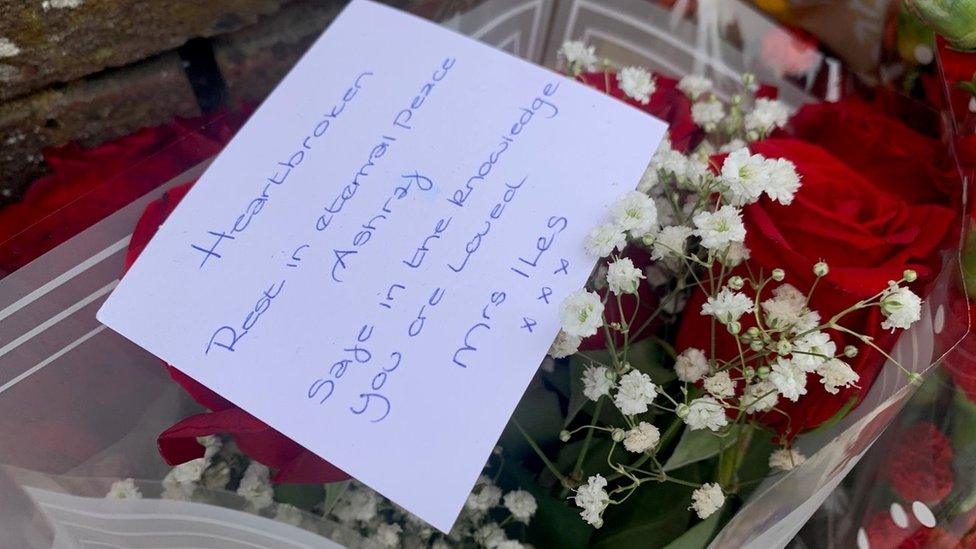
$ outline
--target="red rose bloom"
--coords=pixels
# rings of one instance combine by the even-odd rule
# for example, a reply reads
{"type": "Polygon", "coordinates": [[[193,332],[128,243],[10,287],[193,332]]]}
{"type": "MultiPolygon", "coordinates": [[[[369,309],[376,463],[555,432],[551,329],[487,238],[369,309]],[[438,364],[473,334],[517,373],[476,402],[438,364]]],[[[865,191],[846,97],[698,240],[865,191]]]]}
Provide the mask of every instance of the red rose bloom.
{"type": "MultiPolygon", "coordinates": [[[[158,438],[159,450],[165,461],[171,465],[182,463],[203,456],[204,448],[195,441],[197,437],[215,434],[231,435],[243,453],[276,471],[272,481],[287,483],[320,483],[341,480],[349,477],[345,473],[171,366],[166,365],[170,375],[201,405],[213,411],[188,417],[167,429],[158,438]]],[[[124,270],[128,270],[162,223],[190,189],[192,182],[169,190],[159,199],[149,205],[135,228],[127,253],[124,270]]]]}
{"type": "Polygon", "coordinates": [[[816,143],[866,178],[868,182],[882,190],[895,194],[913,203],[950,204],[961,196],[958,190],[959,179],[946,154],[946,145],[938,140],[914,131],[900,121],[887,115],[877,106],[855,97],[850,97],[835,103],[822,103],[806,105],[791,118],[786,133],[805,141],[816,143]]]}
{"type": "MultiPolygon", "coordinates": [[[[917,290],[933,279],[940,265],[939,251],[956,217],[953,210],[939,206],[916,204],[870,180],[855,171],[822,148],[794,139],[770,139],[753,144],[752,151],[768,158],[786,158],[794,163],[803,183],[791,205],[782,206],[765,199],[744,209],[743,219],[747,230],[746,244],[751,252],[750,267],[754,273],[780,268],[786,272],[786,281],[805,293],[816,279],[811,267],[820,259],[829,263],[830,273],[820,282],[810,304],[825,320],[860,300],[872,296],[887,286],[887,281],[900,279],[905,268],[918,272],[917,290]]],[[[848,363],[860,376],[859,386],[842,389],[836,394],[829,394],[812,376],[807,385],[808,394],[796,402],[781,400],[777,408],[786,413],[769,412],[761,418],[769,426],[790,437],[829,419],[851,399],[864,396],[884,362],[880,354],[858,340],[833,334],[839,349],[848,344],[859,346],[859,354],[848,363]]],[[[706,295],[700,291],[692,295],[684,313],[677,341],[678,350],[690,347],[708,348],[709,318],[699,314],[706,295]]],[[[881,329],[880,309],[872,308],[845,316],[842,326],[872,337],[881,348],[891,348],[897,336],[881,329]]],[[[717,337],[717,357],[728,360],[739,355],[733,338],[723,333],[717,337]]]]}
{"type": "Polygon", "coordinates": [[[932,504],[939,502],[952,491],[954,475],[952,465],[954,454],[950,440],[931,422],[920,422],[900,432],[888,453],[890,457],[883,474],[897,494],[906,501],[920,501],[932,504]]]}

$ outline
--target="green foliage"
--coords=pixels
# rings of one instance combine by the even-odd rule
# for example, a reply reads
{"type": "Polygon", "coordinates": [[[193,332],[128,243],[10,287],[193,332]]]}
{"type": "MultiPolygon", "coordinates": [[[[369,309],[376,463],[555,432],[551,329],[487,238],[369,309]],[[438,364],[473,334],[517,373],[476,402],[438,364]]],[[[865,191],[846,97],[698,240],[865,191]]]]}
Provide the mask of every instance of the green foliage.
{"type": "MultiPolygon", "coordinates": [[[[558,441],[558,435],[563,423],[563,413],[557,393],[546,387],[540,375],[533,378],[512,417],[518,421],[530,436],[543,448],[554,446],[558,441]]],[[[535,453],[510,420],[498,442],[515,461],[523,461],[535,453]]]]}
{"type": "Polygon", "coordinates": [[[976,404],[969,400],[965,392],[957,388],[953,397],[951,412],[950,436],[955,455],[952,463],[955,470],[955,480],[952,492],[946,499],[946,506],[954,509],[959,513],[966,513],[976,506],[976,448],[976,404]]]}
{"type": "Polygon", "coordinates": [[[322,484],[273,484],[275,502],[290,504],[303,510],[311,512],[313,508],[321,502],[325,496],[325,490],[322,484]]]}
{"type": "Polygon", "coordinates": [[[707,547],[712,538],[719,530],[724,512],[717,512],[695,525],[683,534],[667,545],[664,549],[702,549],[707,547]]]}
{"type": "Polygon", "coordinates": [[[322,513],[325,517],[332,511],[341,496],[346,490],[352,481],[350,480],[349,480],[326,484],[324,487],[325,496],[322,506],[322,513]]]}
{"type": "Polygon", "coordinates": [[[506,463],[502,470],[501,483],[526,490],[534,496],[538,505],[537,511],[526,529],[526,541],[537,547],[553,547],[571,549],[587,547],[593,529],[580,518],[578,511],[570,500],[557,498],[537,483],[531,473],[518,464],[506,463]]]}
{"type": "MultiPolygon", "coordinates": [[[[683,534],[694,516],[689,509],[693,488],[669,482],[660,483],[644,482],[623,504],[610,506],[604,514],[605,525],[593,535],[593,547],[609,549],[618,549],[663,547],[683,534]]],[[[675,472],[676,477],[693,482],[699,482],[698,466],[690,466],[675,472]]]]}
{"type": "Polygon", "coordinates": [[[717,455],[723,450],[735,444],[743,427],[740,423],[732,426],[727,435],[721,438],[711,431],[705,430],[695,430],[685,429],[675,449],[663,466],[663,471],[671,471],[699,461],[707,459],[717,455]]]}

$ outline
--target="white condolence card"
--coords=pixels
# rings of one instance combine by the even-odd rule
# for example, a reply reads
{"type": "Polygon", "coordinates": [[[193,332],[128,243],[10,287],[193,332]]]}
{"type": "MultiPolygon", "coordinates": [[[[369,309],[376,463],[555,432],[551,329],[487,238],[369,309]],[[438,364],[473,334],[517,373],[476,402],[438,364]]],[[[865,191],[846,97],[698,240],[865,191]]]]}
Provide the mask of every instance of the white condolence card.
{"type": "Polygon", "coordinates": [[[355,0],[346,8],[211,165],[163,225],[97,315],[102,322],[443,531],[449,531],[500,434],[558,330],[561,299],[583,285],[595,262],[582,249],[586,232],[606,219],[607,207],[624,192],[633,190],[665,131],[664,123],[611,97],[414,16],[365,0],[355,0]]]}

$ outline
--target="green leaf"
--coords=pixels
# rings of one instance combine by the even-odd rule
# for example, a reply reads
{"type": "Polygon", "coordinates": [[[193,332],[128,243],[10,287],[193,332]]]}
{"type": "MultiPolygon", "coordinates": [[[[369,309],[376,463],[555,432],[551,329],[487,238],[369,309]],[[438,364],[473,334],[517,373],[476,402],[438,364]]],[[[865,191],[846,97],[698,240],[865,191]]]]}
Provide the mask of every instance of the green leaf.
{"type": "Polygon", "coordinates": [[[765,478],[769,473],[768,457],[776,447],[772,441],[772,435],[767,431],[758,427],[747,425],[743,428],[752,430],[748,448],[740,463],[736,473],[738,481],[748,483],[740,487],[737,494],[741,500],[745,500],[751,492],[759,486],[759,480],[765,478]]]}
{"type": "Polygon", "coordinates": [[[526,541],[537,547],[556,547],[568,549],[581,549],[587,546],[593,529],[580,518],[578,511],[568,500],[558,499],[538,484],[531,473],[520,465],[509,462],[502,469],[502,481],[510,485],[519,487],[534,495],[538,506],[536,513],[529,522],[526,531],[526,541]]]}
{"type": "Polygon", "coordinates": [[[717,455],[723,450],[735,443],[742,427],[740,423],[731,427],[727,435],[720,437],[709,430],[695,430],[685,429],[677,445],[669,458],[663,466],[663,471],[671,471],[693,463],[707,459],[717,455]]]}
{"type": "MultiPolygon", "coordinates": [[[[581,468],[584,478],[598,473],[607,475],[611,470],[607,463],[608,456],[613,444],[609,439],[595,435],[591,443],[581,468]]],[[[557,457],[557,465],[562,471],[567,472],[573,468],[584,443],[584,439],[580,439],[565,445],[557,457]]],[[[617,445],[615,455],[617,460],[628,458],[621,455],[624,451],[621,446],[617,445]]]]}
{"type": "Polygon", "coordinates": [[[325,493],[324,488],[322,484],[275,484],[273,487],[275,501],[290,504],[303,510],[310,511],[323,500],[325,493]]]}
{"type": "Polygon", "coordinates": [[[323,516],[327,516],[335,506],[339,499],[351,483],[351,480],[346,480],[344,481],[334,482],[324,485],[324,489],[325,495],[322,507],[322,512],[323,516]]]}
{"type": "Polygon", "coordinates": [[[570,393],[566,416],[563,425],[566,428],[590,400],[583,393],[583,388],[582,375],[585,368],[589,361],[577,353],[571,357],[569,365],[570,385],[570,393]]]}
{"type": "MultiPolygon", "coordinates": [[[[660,483],[646,481],[622,504],[609,506],[604,515],[604,526],[594,534],[592,547],[604,549],[618,549],[663,547],[684,533],[692,517],[689,509],[693,488],[669,482],[660,483]]],[[[697,466],[683,468],[675,477],[694,482],[698,481],[697,466]]]]}
{"type": "Polygon", "coordinates": [[[627,359],[631,366],[640,371],[649,375],[656,385],[664,385],[676,378],[676,374],[674,370],[663,366],[664,358],[666,353],[650,338],[646,338],[638,342],[631,344],[629,350],[627,359]]]}
{"type": "MultiPolygon", "coordinates": [[[[563,416],[558,395],[545,387],[540,378],[536,375],[530,383],[513,416],[540,447],[545,448],[558,441],[558,435],[563,425],[563,416]]],[[[518,461],[522,460],[535,453],[510,421],[499,441],[503,448],[518,461]]]]}
{"type": "Polygon", "coordinates": [[[722,512],[716,512],[706,519],[697,524],[666,546],[665,549],[702,549],[706,547],[717,531],[721,522],[722,512]]]}
{"type": "Polygon", "coordinates": [[[947,508],[956,509],[959,514],[967,512],[976,506],[976,477],[973,473],[976,462],[976,406],[961,389],[956,388],[952,404],[951,414],[950,437],[955,454],[953,460],[953,466],[955,470],[955,480],[952,492],[944,501],[947,508]]]}
{"type": "Polygon", "coordinates": [[[976,404],[970,401],[964,391],[957,388],[953,397],[952,410],[951,439],[953,443],[954,449],[976,448],[976,404]]]}

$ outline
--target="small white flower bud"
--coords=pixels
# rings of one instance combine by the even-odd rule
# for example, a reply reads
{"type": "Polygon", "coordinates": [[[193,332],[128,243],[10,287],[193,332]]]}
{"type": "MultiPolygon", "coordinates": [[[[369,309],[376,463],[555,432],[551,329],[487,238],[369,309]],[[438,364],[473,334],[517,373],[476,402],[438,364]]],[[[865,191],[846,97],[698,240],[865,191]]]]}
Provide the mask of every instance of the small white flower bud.
{"type": "Polygon", "coordinates": [[[770,372],[770,368],[768,366],[764,365],[758,368],[757,372],[758,376],[760,379],[764,379],[768,376],[770,372]]]}
{"type": "Polygon", "coordinates": [[[605,372],[605,376],[611,383],[615,383],[617,379],[617,373],[613,370],[609,368],[607,368],[605,372]]]}
{"type": "Polygon", "coordinates": [[[776,352],[781,355],[788,355],[792,350],[792,345],[788,340],[782,339],[776,343],[776,352]]]}
{"type": "Polygon", "coordinates": [[[741,330],[741,323],[737,321],[731,321],[726,326],[729,333],[734,335],[739,333],[741,330]]]}
{"type": "Polygon", "coordinates": [[[910,269],[906,269],[903,274],[903,277],[906,282],[911,283],[917,280],[917,271],[910,269]]]}
{"type": "Polygon", "coordinates": [[[760,334],[760,329],[756,326],[751,326],[746,332],[750,337],[754,339],[758,338],[760,334]]]}
{"type": "Polygon", "coordinates": [[[855,358],[858,354],[858,348],[852,345],[847,345],[844,349],[844,355],[849,358],[855,358]]]}
{"type": "Polygon", "coordinates": [[[743,288],[744,284],[744,280],[739,276],[734,276],[728,279],[728,287],[734,290],[739,290],[743,288]]]}
{"type": "Polygon", "coordinates": [[[782,282],[785,278],[785,270],[778,268],[772,271],[771,275],[773,280],[778,282],[782,282]]]}
{"type": "Polygon", "coordinates": [[[621,428],[617,428],[612,431],[611,435],[613,442],[619,443],[623,441],[625,437],[625,433],[621,428]]]}
{"type": "Polygon", "coordinates": [[[746,367],[743,371],[743,374],[746,380],[747,381],[754,377],[755,376],[755,372],[754,368],[750,367],[746,367]]]}
{"type": "Polygon", "coordinates": [[[688,405],[682,403],[677,406],[676,410],[676,414],[679,418],[683,419],[687,417],[690,413],[690,409],[688,405]]]}
{"type": "Polygon", "coordinates": [[[826,262],[820,261],[814,265],[813,270],[814,274],[818,277],[826,276],[829,272],[829,267],[826,262]]]}
{"type": "Polygon", "coordinates": [[[562,430],[559,434],[559,438],[561,442],[567,442],[571,439],[571,434],[566,430],[562,430]]]}
{"type": "Polygon", "coordinates": [[[755,340],[750,343],[750,349],[755,352],[758,352],[762,350],[764,345],[763,345],[762,341],[758,340],[755,340]]]}

